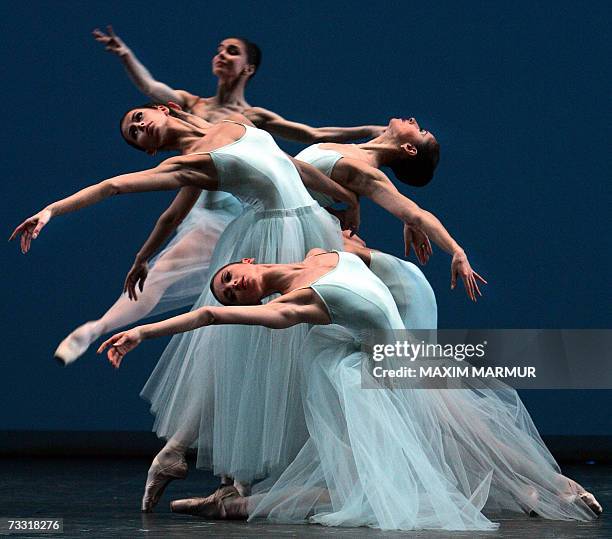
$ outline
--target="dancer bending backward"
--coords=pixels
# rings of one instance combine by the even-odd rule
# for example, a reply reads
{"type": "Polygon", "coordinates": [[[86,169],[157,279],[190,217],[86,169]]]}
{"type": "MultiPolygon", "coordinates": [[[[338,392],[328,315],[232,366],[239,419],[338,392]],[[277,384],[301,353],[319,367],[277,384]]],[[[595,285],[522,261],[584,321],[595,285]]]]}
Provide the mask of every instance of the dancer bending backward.
{"type": "MultiPolygon", "coordinates": [[[[177,336],[169,344],[141,394],[151,402],[151,410],[156,416],[154,430],[169,441],[150,467],[142,509],[151,510],[171,478],[185,477],[187,470],[184,454],[189,446],[198,446],[198,465],[243,481],[250,481],[288,464],[302,445],[306,434],[300,402],[299,379],[295,374],[297,353],[305,337],[307,328],[302,326],[285,333],[257,327],[245,328],[219,326],[177,336]]],[[[269,134],[252,126],[242,117],[242,123],[227,121],[198,128],[161,106],[157,108],[137,108],[127,113],[122,121],[122,131],[141,147],[176,149],[186,154],[168,159],[153,169],[123,175],[106,180],[50,205],[18,226],[11,237],[20,235],[24,253],[52,217],[88,206],[116,194],[181,188],[186,186],[230,192],[252,207],[230,223],[220,237],[211,259],[211,267],[218,268],[231,261],[254,253],[261,261],[273,263],[301,260],[310,249],[321,244],[339,249],[343,243],[338,221],[318,205],[309,195],[300,178],[309,186],[318,189],[326,183],[329,194],[350,204],[352,210],[346,225],[356,227],[358,223],[358,204],[356,196],[333,182],[309,165],[292,160],[281,151],[269,134]]],[[[207,286],[195,304],[196,308],[216,301],[207,286]]]]}
{"type": "Polygon", "coordinates": [[[296,458],[276,480],[264,483],[252,496],[242,498],[233,486],[222,488],[209,497],[178,500],[171,504],[173,511],[211,518],[242,519],[262,517],[281,522],[306,522],[337,526],[367,526],[385,529],[491,530],[498,526],[483,515],[483,509],[533,510],[545,518],[591,520],[602,510],[593,496],[576,483],[561,475],[516,393],[502,384],[494,386],[503,393],[476,391],[449,407],[455,391],[441,390],[362,389],[360,331],[366,329],[401,329],[405,327],[389,289],[352,253],[314,250],[300,264],[273,264],[233,263],[215,273],[211,286],[223,307],[205,307],[158,323],[137,327],[113,336],[100,347],[99,353],[109,346],[108,357],[113,366],[119,367],[125,355],[143,340],[209,325],[233,324],[288,328],[298,324],[335,324],[310,330],[301,353],[303,403],[309,437],[296,458]],[[282,295],[262,306],[257,303],[275,292],[282,295]]]}
{"type": "MultiPolygon", "coordinates": [[[[68,335],[57,348],[55,356],[65,364],[71,363],[80,357],[99,336],[148,316],[160,314],[169,310],[192,305],[208,282],[208,268],[213,249],[222,231],[242,210],[240,203],[228,193],[200,191],[196,188],[184,188],[165,212],[159,218],[151,235],[140,249],[128,274],[124,288],[126,293],[131,287],[135,292],[123,294],[103,316],[80,326],[68,335]],[[155,253],[176,229],[176,234],[169,244],[153,259],[155,253]],[[136,293],[136,283],[141,293],[136,293]]],[[[94,37],[122,60],[128,74],[139,90],[157,102],[173,101],[207,121],[215,123],[234,113],[244,113],[260,127],[283,138],[309,143],[317,141],[341,141],[374,136],[382,131],[382,126],[368,126],[344,128],[334,127],[316,128],[287,120],[263,108],[253,108],[247,103],[244,93],[246,85],[260,65],[261,55],[258,46],[242,38],[229,38],[222,41],[212,61],[212,72],[218,78],[217,91],[213,97],[203,98],[182,90],[174,90],[162,82],[156,81],[125,44],[109,26],[107,34],[95,29],[94,37]]]]}
{"type": "MultiPolygon", "coordinates": [[[[424,185],[430,181],[439,159],[439,146],[434,136],[420,127],[414,118],[404,119],[390,119],[387,129],[379,136],[363,144],[319,144],[308,147],[297,155],[296,159],[309,163],[341,185],[361,196],[368,197],[404,222],[405,251],[408,256],[412,244],[418,259],[425,265],[432,252],[428,236],[440,247],[452,256],[451,273],[451,287],[455,288],[458,275],[462,278],[469,297],[474,301],[479,293],[478,281],[486,283],[477,273],[472,271],[464,251],[449,234],[437,218],[400,193],[391,181],[378,167],[389,166],[401,180],[412,185],[424,185]]],[[[325,208],[335,202],[329,196],[311,191],[311,195],[325,208]]]]}

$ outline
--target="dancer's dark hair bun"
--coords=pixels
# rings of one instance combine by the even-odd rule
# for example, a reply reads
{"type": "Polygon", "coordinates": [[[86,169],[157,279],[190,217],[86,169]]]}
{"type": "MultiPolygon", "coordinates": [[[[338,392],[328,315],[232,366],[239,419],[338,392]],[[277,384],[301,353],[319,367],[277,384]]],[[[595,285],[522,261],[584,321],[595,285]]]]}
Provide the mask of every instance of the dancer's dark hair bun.
{"type": "Polygon", "coordinates": [[[243,37],[239,36],[234,36],[234,39],[240,40],[244,45],[246,49],[247,61],[249,64],[254,66],[254,71],[251,77],[253,77],[257,71],[261,63],[262,55],[261,50],[258,45],[243,37]]]}
{"type": "Polygon", "coordinates": [[[440,147],[437,141],[433,140],[429,140],[422,143],[416,143],[417,153],[411,157],[403,157],[391,162],[387,163],[387,167],[391,168],[397,179],[403,183],[413,186],[420,187],[427,185],[431,180],[439,161],[440,151],[440,147]]]}

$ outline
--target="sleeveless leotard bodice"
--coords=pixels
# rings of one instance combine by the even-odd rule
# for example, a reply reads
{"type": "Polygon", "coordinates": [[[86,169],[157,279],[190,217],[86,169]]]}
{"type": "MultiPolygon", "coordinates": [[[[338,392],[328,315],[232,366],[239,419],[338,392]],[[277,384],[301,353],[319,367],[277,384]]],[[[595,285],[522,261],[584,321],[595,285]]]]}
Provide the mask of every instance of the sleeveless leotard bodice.
{"type": "Polygon", "coordinates": [[[228,192],[258,210],[293,209],[313,205],[314,201],[305,188],[295,166],[277,145],[271,135],[265,131],[233,121],[245,128],[245,132],[240,139],[209,152],[194,152],[198,154],[209,154],[213,160],[218,176],[219,190],[228,192]]]}
{"type": "Polygon", "coordinates": [[[338,254],[338,264],[334,268],[312,283],[310,287],[315,291],[326,305],[332,323],[343,326],[350,330],[377,329],[402,329],[404,326],[392,296],[388,289],[378,277],[371,272],[359,257],[350,253],[333,251],[338,254]]]}
{"type": "MultiPolygon", "coordinates": [[[[321,149],[319,144],[315,144],[306,148],[296,155],[295,159],[308,163],[312,165],[324,174],[329,177],[337,161],[341,159],[343,155],[333,150],[321,149]]],[[[307,189],[311,196],[323,207],[327,207],[333,205],[335,201],[328,195],[313,190],[307,189]]]]}

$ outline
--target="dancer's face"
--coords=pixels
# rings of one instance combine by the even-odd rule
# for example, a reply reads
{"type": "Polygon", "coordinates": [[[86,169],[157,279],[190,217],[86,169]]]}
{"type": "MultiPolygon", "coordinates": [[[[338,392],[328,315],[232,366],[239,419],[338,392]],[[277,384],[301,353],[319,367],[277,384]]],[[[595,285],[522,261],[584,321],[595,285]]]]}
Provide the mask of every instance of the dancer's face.
{"type": "Polygon", "coordinates": [[[390,120],[386,133],[394,137],[400,144],[403,150],[410,152],[417,144],[421,145],[431,141],[435,141],[435,137],[428,131],[420,126],[415,118],[411,117],[406,119],[400,118],[394,118],[390,120]]]}
{"type": "Polygon", "coordinates": [[[126,114],[122,121],[121,130],[124,137],[145,150],[150,153],[162,147],[168,129],[169,113],[169,108],[162,106],[155,108],[136,108],[126,114]]]}
{"type": "Polygon", "coordinates": [[[235,79],[244,74],[250,76],[252,73],[252,67],[248,63],[248,59],[245,45],[241,40],[234,38],[229,38],[222,41],[218,46],[217,53],[212,60],[212,71],[214,75],[222,79],[235,79]]]}
{"type": "Polygon", "coordinates": [[[217,297],[222,299],[224,304],[229,305],[251,305],[260,304],[263,294],[262,279],[257,267],[253,263],[253,259],[243,259],[240,263],[230,264],[214,275],[212,284],[214,292],[217,297]]]}

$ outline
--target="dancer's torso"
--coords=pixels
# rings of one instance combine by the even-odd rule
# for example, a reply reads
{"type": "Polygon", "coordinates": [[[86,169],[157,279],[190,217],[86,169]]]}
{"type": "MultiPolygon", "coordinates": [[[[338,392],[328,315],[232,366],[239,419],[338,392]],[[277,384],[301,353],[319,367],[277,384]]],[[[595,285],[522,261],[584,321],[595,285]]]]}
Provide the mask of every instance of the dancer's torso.
{"type": "Polygon", "coordinates": [[[239,123],[245,129],[244,133],[238,140],[207,152],[193,152],[197,154],[210,154],[217,172],[220,191],[228,192],[258,210],[294,209],[306,206],[311,206],[314,202],[304,186],[297,170],[291,161],[277,145],[271,135],[265,131],[239,123]]]}
{"type": "Polygon", "coordinates": [[[226,119],[227,117],[237,113],[241,114],[248,108],[240,105],[226,105],[220,106],[215,103],[215,97],[202,98],[201,96],[190,108],[190,112],[195,115],[211,123],[218,123],[226,119]]]}
{"type": "MultiPolygon", "coordinates": [[[[295,159],[309,163],[327,176],[331,178],[334,167],[339,160],[345,157],[349,158],[362,160],[364,157],[364,151],[354,144],[321,143],[309,146],[296,155],[295,159]]],[[[327,207],[334,204],[334,200],[328,195],[311,190],[308,190],[312,197],[323,207],[327,207]]]]}
{"type": "Polygon", "coordinates": [[[371,272],[358,256],[345,252],[337,252],[338,262],[334,268],[313,282],[310,286],[319,296],[326,306],[332,323],[340,325],[352,330],[371,329],[400,329],[404,327],[391,293],[379,278],[371,272]]]}

